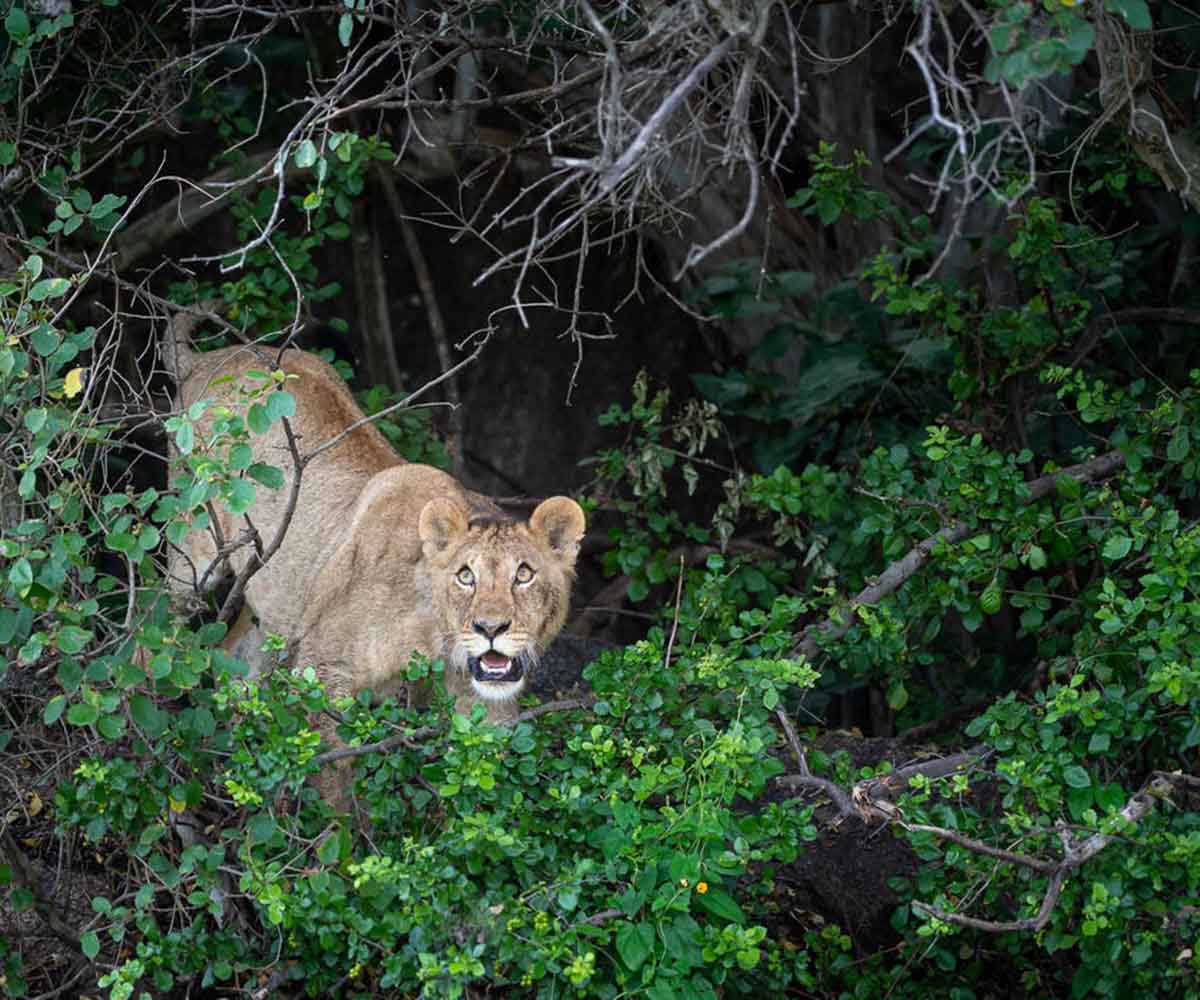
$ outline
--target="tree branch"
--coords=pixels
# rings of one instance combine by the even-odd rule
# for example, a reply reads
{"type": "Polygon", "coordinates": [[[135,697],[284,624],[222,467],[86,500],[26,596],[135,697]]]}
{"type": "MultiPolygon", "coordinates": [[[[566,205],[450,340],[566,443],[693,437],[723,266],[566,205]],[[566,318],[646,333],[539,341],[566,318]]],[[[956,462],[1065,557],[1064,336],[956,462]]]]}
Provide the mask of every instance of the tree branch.
{"type": "MultiPolygon", "coordinates": [[[[440,308],[432,274],[414,227],[405,209],[396,183],[382,166],[376,165],[374,169],[375,176],[382,188],[393,217],[399,226],[426,312],[431,336],[443,371],[450,371],[453,367],[453,358],[444,318],[440,308]]],[[[445,396],[450,405],[449,424],[446,436],[446,446],[451,458],[455,477],[461,480],[465,471],[462,402],[457,379],[452,376],[445,380],[445,396]]]]}
{"type": "Polygon", "coordinates": [[[305,466],[322,453],[334,447],[357,429],[406,407],[428,391],[444,381],[453,377],[479,357],[488,341],[490,334],[481,338],[472,353],[451,368],[426,383],[403,399],[373,414],[365,416],[353,422],[337,434],[322,443],[303,457],[302,462],[305,466]]]}
{"type": "MultiPolygon", "coordinates": [[[[1001,850],[943,828],[903,824],[906,828],[947,839],[974,852],[1049,874],[1050,878],[1038,913],[1033,917],[1012,921],[992,921],[949,912],[915,900],[912,905],[917,911],[952,925],[993,933],[1040,931],[1045,927],[1060,896],[1063,884],[1069,875],[1104,850],[1115,838],[1113,833],[1097,832],[1081,843],[1074,843],[1065,829],[1059,827],[1064,846],[1064,856],[1059,862],[1050,862],[1001,850]]],[[[1157,800],[1166,798],[1174,787],[1196,787],[1200,780],[1194,776],[1156,771],[1118,813],[1122,825],[1135,825],[1152,810],[1157,800]]]]}
{"type": "MultiPolygon", "coordinates": [[[[935,534],[923,540],[899,560],[891,564],[875,582],[862,590],[845,606],[834,611],[824,621],[806,628],[792,650],[792,655],[814,659],[823,644],[835,641],[845,636],[856,620],[855,610],[861,606],[874,606],[897,590],[923,567],[935,550],[942,544],[951,545],[967,537],[976,527],[972,522],[952,522],[935,534]]],[[[1121,453],[1113,451],[1027,483],[1028,495],[1022,500],[1027,505],[1052,493],[1061,477],[1070,477],[1081,483],[1103,478],[1122,468],[1125,460],[1121,453]]]]}

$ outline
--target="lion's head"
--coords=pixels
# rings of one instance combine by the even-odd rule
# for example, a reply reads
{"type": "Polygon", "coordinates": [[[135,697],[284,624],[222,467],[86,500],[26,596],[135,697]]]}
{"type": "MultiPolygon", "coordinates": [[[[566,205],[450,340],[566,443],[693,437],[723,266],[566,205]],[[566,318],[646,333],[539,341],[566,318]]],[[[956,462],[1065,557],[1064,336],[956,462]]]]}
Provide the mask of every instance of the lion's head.
{"type": "Polygon", "coordinates": [[[576,502],[560,495],[540,504],[526,523],[492,513],[474,515],[453,499],[440,498],[429,501],[420,512],[419,529],[425,567],[431,586],[442,654],[450,666],[465,673],[478,696],[488,701],[508,701],[519,695],[536,660],[565,622],[577,553],[586,526],[583,512],[576,502]]]}

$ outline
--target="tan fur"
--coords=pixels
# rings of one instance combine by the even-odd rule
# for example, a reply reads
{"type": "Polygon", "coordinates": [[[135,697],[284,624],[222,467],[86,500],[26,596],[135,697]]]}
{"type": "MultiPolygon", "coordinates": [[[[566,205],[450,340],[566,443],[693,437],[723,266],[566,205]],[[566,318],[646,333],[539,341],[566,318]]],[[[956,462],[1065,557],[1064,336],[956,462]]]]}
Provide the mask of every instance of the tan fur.
{"type": "MultiPolygon", "coordinates": [[[[584,516],[574,500],[558,496],[541,503],[528,522],[511,521],[489,502],[436,468],[403,462],[373,424],[366,424],[311,462],[305,469],[292,522],[277,553],[251,579],[246,590],[247,612],[258,618],[261,628],[292,639],[296,665],[314,667],[332,696],[352,695],[367,687],[380,696],[404,693],[404,674],[413,651],[447,662],[446,685],[461,713],[482,699],[489,719],[500,723],[516,716],[515,701],[533,664],[564,623],[584,516]],[[506,657],[518,679],[501,681],[494,664],[506,657]],[[486,676],[473,680],[468,671],[471,663],[486,676]]],[[[284,386],[297,400],[292,422],[301,454],[309,453],[363,415],[343,383],[327,364],[294,349],[284,354],[282,371],[297,376],[284,386]]],[[[181,409],[202,398],[215,401],[199,423],[197,441],[208,435],[218,406],[244,413],[246,402],[236,387],[255,385],[244,377],[248,369],[268,370],[275,353],[241,346],[198,355],[178,342],[173,345],[177,369],[185,374],[180,397],[181,409]]],[[[275,422],[267,434],[251,438],[255,461],[279,466],[287,480],[280,491],[258,487],[258,500],[248,513],[266,547],[284,518],[294,467],[281,423],[275,422]]],[[[194,531],[171,561],[172,586],[185,593],[217,553],[212,533],[194,531]]],[[[318,785],[333,805],[348,804],[347,769],[323,774],[318,785]]],[[[245,518],[217,509],[221,533],[227,544],[246,530],[245,518]]],[[[231,631],[226,644],[242,653],[256,633],[246,616],[231,631]]],[[[243,546],[229,558],[226,574],[239,572],[252,550],[243,546]]]]}

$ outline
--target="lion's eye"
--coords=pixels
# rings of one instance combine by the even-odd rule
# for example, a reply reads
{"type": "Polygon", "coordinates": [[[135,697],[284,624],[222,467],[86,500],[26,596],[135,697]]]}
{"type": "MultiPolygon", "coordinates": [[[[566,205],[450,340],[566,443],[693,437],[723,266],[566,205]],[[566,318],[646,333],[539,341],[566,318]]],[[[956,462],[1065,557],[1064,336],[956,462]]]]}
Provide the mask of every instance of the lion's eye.
{"type": "Polygon", "coordinates": [[[475,582],[475,578],[474,574],[470,568],[464,566],[456,573],[456,579],[459,584],[465,587],[472,587],[475,582]]]}
{"type": "Polygon", "coordinates": [[[515,575],[515,581],[519,584],[527,584],[531,582],[534,577],[535,571],[531,567],[526,564],[521,564],[518,568],[515,575]]]}

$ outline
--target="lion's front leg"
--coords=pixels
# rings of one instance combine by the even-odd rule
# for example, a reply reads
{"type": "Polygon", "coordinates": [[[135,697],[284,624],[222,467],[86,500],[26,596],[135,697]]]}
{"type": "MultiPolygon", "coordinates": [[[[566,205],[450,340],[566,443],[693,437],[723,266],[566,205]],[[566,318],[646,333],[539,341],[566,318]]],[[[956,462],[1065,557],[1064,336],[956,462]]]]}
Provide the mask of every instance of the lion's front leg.
{"type": "MultiPolygon", "coordinates": [[[[326,764],[323,768],[312,777],[313,785],[332,810],[341,813],[351,813],[354,804],[353,785],[353,769],[350,757],[345,757],[326,764]]],[[[316,721],[316,728],[325,743],[332,752],[347,749],[336,733],[336,722],[326,714],[322,714],[316,721]]]]}

